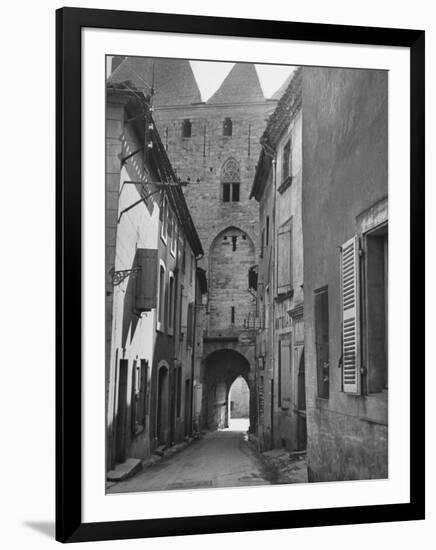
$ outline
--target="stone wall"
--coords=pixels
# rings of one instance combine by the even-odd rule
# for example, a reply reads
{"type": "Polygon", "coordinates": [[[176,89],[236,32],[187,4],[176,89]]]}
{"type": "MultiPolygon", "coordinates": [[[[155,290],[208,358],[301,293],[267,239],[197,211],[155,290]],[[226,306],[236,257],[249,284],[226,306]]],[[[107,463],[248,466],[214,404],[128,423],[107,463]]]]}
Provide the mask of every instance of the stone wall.
{"type": "Polygon", "coordinates": [[[248,286],[248,269],[256,263],[254,252],[254,245],[248,235],[236,228],[226,230],[216,237],[211,248],[209,262],[210,266],[209,277],[209,315],[208,320],[209,328],[208,335],[225,336],[241,328],[250,313],[255,314],[255,302],[252,296],[247,292],[248,286]]]}
{"type": "Polygon", "coordinates": [[[358,220],[360,214],[388,195],[388,77],[385,71],[314,68],[305,68],[303,75],[303,225],[304,247],[304,286],[305,304],[304,311],[308,434],[308,461],[310,478],[314,480],[385,478],[388,474],[387,391],[369,395],[344,393],[342,389],[341,348],[342,337],[341,333],[340,246],[358,233],[358,220]],[[314,299],[315,291],[322,288],[328,289],[329,367],[329,396],[325,399],[317,395],[314,299]]]}
{"type": "Polygon", "coordinates": [[[211,105],[201,104],[193,106],[174,108],[156,108],[155,116],[158,128],[170,159],[179,176],[184,180],[190,177],[191,183],[183,190],[205,252],[202,266],[207,270],[208,251],[215,237],[228,226],[235,226],[248,233],[257,248],[258,242],[257,220],[258,212],[257,203],[248,199],[260,150],[259,140],[265,126],[265,120],[275,104],[264,102],[251,105],[211,105]],[[240,202],[222,202],[221,179],[222,169],[228,158],[234,158],[240,165],[240,202]],[[232,136],[228,137],[222,135],[222,126],[225,117],[231,117],[233,124],[232,136]],[[192,124],[191,138],[182,138],[182,124],[184,119],[189,119],[192,124]]]}
{"type": "MultiPolygon", "coordinates": [[[[208,279],[208,293],[204,319],[208,336],[234,337],[231,348],[247,356],[254,357],[254,339],[246,335],[244,343],[237,340],[244,331],[243,322],[255,308],[255,304],[248,290],[248,269],[255,264],[259,245],[258,222],[258,204],[249,198],[257,160],[260,152],[260,138],[265,126],[267,117],[273,110],[276,102],[260,101],[255,103],[237,104],[198,104],[186,106],[157,106],[155,112],[155,119],[170,160],[178,175],[184,182],[190,178],[190,182],[183,190],[205,253],[198,265],[206,271],[208,279]],[[223,168],[228,159],[234,159],[239,167],[240,200],[236,202],[224,202],[222,184],[223,168]],[[232,136],[223,136],[223,122],[225,118],[232,118],[232,136]],[[182,126],[185,118],[191,121],[191,137],[182,137],[182,126]],[[237,237],[236,250],[233,250],[232,237],[237,237]],[[232,322],[232,307],[234,307],[234,322],[232,322]]],[[[207,388],[207,357],[210,345],[206,344],[201,376],[204,409],[206,409],[211,395],[215,396],[215,388],[207,388]]],[[[216,419],[203,417],[201,425],[217,426],[223,422],[216,407],[216,419]]],[[[213,349],[228,349],[228,341],[213,342],[213,349]]],[[[223,411],[228,407],[228,386],[223,394],[224,400],[223,411]]]]}

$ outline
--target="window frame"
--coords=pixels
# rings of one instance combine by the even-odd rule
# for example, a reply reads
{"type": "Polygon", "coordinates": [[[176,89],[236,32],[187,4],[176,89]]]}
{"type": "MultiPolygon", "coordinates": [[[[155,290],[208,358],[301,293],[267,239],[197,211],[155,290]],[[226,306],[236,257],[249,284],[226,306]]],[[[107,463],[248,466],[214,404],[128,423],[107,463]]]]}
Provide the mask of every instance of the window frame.
{"type": "Polygon", "coordinates": [[[292,351],[292,332],[287,331],[279,334],[277,341],[277,404],[280,409],[287,410],[291,407],[292,383],[293,358],[292,351]],[[283,353],[287,353],[287,357],[283,357],[283,353]],[[288,370],[284,369],[287,364],[288,370]],[[287,383],[290,387],[287,388],[287,383]],[[287,393],[286,390],[290,390],[287,393]]]}
{"type": "Polygon", "coordinates": [[[175,309],[176,297],[175,280],[175,276],[173,271],[168,271],[168,293],[167,310],[168,308],[167,317],[167,321],[166,325],[167,327],[167,331],[169,335],[174,335],[174,323],[175,309]]]}
{"type": "Polygon", "coordinates": [[[232,199],[231,202],[240,202],[240,193],[241,189],[240,182],[233,182],[232,184],[231,182],[231,187],[232,191],[231,196],[232,199]],[[236,195],[236,199],[235,197],[236,195]]]}
{"type": "Polygon", "coordinates": [[[281,193],[285,191],[292,183],[293,179],[293,170],[292,153],[293,155],[292,147],[293,143],[292,136],[292,132],[290,132],[287,140],[282,150],[281,167],[281,182],[278,188],[278,192],[281,193]]]}
{"type": "Polygon", "coordinates": [[[177,249],[178,229],[177,219],[175,215],[173,213],[172,218],[172,236],[170,242],[170,252],[173,257],[176,258],[177,249]]]}
{"type": "Polygon", "coordinates": [[[331,378],[330,371],[331,361],[330,338],[330,318],[329,295],[329,289],[327,285],[319,288],[314,291],[314,339],[316,363],[316,395],[317,399],[329,400],[330,396],[330,385],[331,378]],[[320,360],[319,351],[320,343],[318,339],[318,333],[319,335],[317,320],[318,322],[317,309],[317,298],[323,295],[326,295],[326,315],[327,325],[326,323],[327,330],[325,331],[327,335],[327,355],[328,359],[327,364],[328,374],[325,394],[320,391],[320,360]]]}
{"type": "Polygon", "coordinates": [[[294,264],[293,227],[293,217],[291,217],[286,220],[278,227],[276,235],[276,242],[275,246],[277,259],[276,264],[276,298],[282,298],[293,294],[294,272],[293,274],[294,264]],[[289,233],[289,263],[288,268],[289,284],[283,285],[279,285],[280,277],[280,266],[281,268],[280,257],[281,259],[279,244],[280,243],[279,236],[289,233]],[[290,287],[283,291],[278,290],[283,287],[290,287]]]}
{"type": "Polygon", "coordinates": [[[231,201],[232,191],[232,184],[229,182],[223,182],[222,185],[222,202],[229,203],[233,201],[231,201]]]}
{"type": "Polygon", "coordinates": [[[220,196],[222,202],[227,203],[241,202],[241,170],[240,163],[235,157],[229,156],[222,166],[220,183],[221,181],[221,187],[220,196]]]}
{"type": "Polygon", "coordinates": [[[186,118],[182,120],[181,131],[181,137],[184,139],[190,139],[192,136],[192,122],[190,119],[186,118]],[[186,131],[187,128],[189,128],[189,132],[186,131]]]}
{"type": "Polygon", "coordinates": [[[166,267],[163,261],[161,259],[159,263],[158,294],[157,321],[156,325],[156,329],[161,332],[164,332],[165,328],[165,307],[166,285],[166,267]],[[161,275],[163,271],[163,276],[161,275]]]}
{"type": "Polygon", "coordinates": [[[386,220],[369,229],[362,234],[363,266],[362,265],[361,290],[362,323],[361,332],[362,364],[364,375],[364,393],[368,395],[380,395],[389,390],[389,347],[389,334],[388,330],[389,326],[388,318],[389,306],[389,282],[388,278],[389,270],[389,225],[388,220],[386,220]],[[369,248],[368,239],[378,239],[383,239],[383,273],[384,321],[384,346],[385,350],[384,369],[384,377],[386,381],[385,387],[380,389],[375,389],[371,382],[371,372],[373,367],[369,363],[370,351],[369,353],[370,344],[369,327],[370,323],[369,316],[369,279],[368,268],[369,248]]]}
{"type": "Polygon", "coordinates": [[[160,236],[162,241],[167,245],[167,234],[168,212],[168,201],[166,196],[164,196],[162,202],[162,207],[161,205],[162,212],[161,223],[160,236]]]}
{"type": "Polygon", "coordinates": [[[223,121],[222,130],[222,136],[225,137],[232,137],[233,135],[233,121],[231,117],[225,117],[223,121]]]}

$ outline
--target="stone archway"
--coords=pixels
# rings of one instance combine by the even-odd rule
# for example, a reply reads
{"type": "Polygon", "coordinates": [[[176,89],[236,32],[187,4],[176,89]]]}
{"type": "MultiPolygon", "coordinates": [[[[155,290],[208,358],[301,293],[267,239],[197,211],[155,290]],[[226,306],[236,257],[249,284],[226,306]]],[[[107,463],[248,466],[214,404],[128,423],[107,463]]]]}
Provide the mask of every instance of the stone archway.
{"type": "Polygon", "coordinates": [[[213,352],[205,358],[205,382],[206,390],[205,394],[206,424],[209,429],[214,429],[227,428],[229,421],[229,392],[233,383],[239,376],[243,377],[251,391],[251,380],[249,375],[250,365],[247,359],[240,353],[232,349],[221,349],[213,352]]]}

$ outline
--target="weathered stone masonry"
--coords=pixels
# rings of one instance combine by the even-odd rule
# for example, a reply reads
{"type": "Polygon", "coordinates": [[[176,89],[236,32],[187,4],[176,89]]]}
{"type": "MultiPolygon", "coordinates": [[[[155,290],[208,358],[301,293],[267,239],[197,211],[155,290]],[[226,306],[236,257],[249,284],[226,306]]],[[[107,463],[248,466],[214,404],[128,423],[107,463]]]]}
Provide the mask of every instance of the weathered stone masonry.
{"type": "MultiPolygon", "coordinates": [[[[203,424],[212,427],[227,424],[229,388],[238,375],[244,374],[251,390],[253,389],[254,335],[244,330],[243,325],[250,312],[254,313],[256,305],[248,290],[248,269],[257,262],[259,242],[258,225],[258,204],[248,199],[260,150],[260,138],[268,116],[277,103],[264,98],[254,64],[237,63],[214,95],[206,102],[201,102],[201,97],[188,60],[129,58],[116,69],[111,78],[121,80],[130,80],[140,88],[154,79],[154,93],[155,119],[169,158],[179,177],[190,184],[183,190],[205,253],[199,264],[208,273],[208,299],[205,309],[206,334],[203,351],[203,365],[200,382],[203,387],[203,424]],[[228,174],[229,162],[232,166],[233,176],[228,174]],[[229,364],[234,366],[229,375],[226,368],[229,364]],[[229,183],[230,187],[226,192],[223,183],[229,183]],[[224,355],[215,355],[222,350],[227,350],[224,355]],[[233,186],[236,182],[238,189],[233,193],[233,186]]],[[[255,397],[252,390],[249,398],[255,397]]]]}

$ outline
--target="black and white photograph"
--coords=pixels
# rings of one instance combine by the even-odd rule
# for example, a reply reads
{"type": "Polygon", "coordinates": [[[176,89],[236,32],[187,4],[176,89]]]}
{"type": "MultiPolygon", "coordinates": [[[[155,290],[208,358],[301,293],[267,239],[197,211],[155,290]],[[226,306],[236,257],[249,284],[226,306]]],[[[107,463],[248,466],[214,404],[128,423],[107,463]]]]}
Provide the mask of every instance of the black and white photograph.
{"type": "Polygon", "coordinates": [[[105,465],[101,465],[108,496],[125,493],[388,479],[388,347],[389,240],[388,235],[388,70],[318,66],[278,65],[237,61],[116,55],[106,55],[105,154],[105,273],[100,274],[105,283],[105,465]]]}
{"type": "Polygon", "coordinates": [[[6,3],[3,12],[3,70],[2,287],[2,512],[1,547],[7,550],[49,550],[62,543],[103,544],[105,550],[331,549],[346,550],[433,548],[436,536],[435,433],[430,421],[436,413],[435,326],[436,226],[431,139],[436,110],[431,108],[436,25],[429,2],[400,3],[335,0],[324,2],[161,0],[157,2],[76,0],[72,6],[48,0],[42,3],[6,3]]]}

